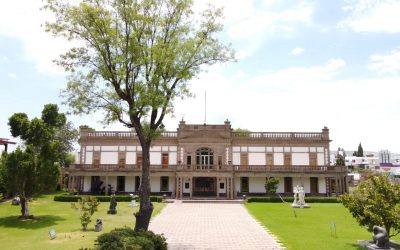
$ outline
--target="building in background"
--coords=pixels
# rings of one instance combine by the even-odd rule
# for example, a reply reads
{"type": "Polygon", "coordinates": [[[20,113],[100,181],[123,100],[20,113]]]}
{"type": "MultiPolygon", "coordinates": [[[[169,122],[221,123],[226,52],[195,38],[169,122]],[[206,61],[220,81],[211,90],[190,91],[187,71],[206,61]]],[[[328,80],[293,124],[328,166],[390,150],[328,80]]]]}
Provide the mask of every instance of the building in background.
{"type": "MultiPolygon", "coordinates": [[[[275,177],[280,180],[277,192],[283,194],[291,195],[296,185],[303,186],[307,195],[329,196],[344,193],[347,189],[347,168],[343,166],[330,166],[329,146],[330,142],[329,129],[325,127],[319,132],[234,132],[228,120],[221,124],[216,125],[202,124],[187,124],[181,120],[177,131],[165,132],[158,138],[154,140],[150,153],[150,169],[151,193],[156,194],[166,194],[178,199],[185,198],[209,197],[233,199],[244,194],[256,195],[265,193],[264,185],[267,178],[275,177]]],[[[137,192],[140,186],[142,156],[139,140],[134,132],[95,131],[83,125],[80,129],[80,154],[79,163],[72,166],[68,169],[70,189],[75,189],[82,193],[98,193],[108,194],[113,191],[120,193],[132,193],[137,192]]]]}

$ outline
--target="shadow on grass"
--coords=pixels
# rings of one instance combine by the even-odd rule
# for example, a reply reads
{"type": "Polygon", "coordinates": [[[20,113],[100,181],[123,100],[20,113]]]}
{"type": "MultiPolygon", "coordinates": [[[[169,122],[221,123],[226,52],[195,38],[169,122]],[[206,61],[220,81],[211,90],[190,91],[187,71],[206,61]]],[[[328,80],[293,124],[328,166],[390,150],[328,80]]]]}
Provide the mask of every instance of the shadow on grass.
{"type": "Polygon", "coordinates": [[[33,219],[28,219],[24,220],[19,218],[18,216],[14,216],[0,217],[0,228],[3,227],[14,228],[33,229],[37,229],[56,225],[58,221],[62,221],[66,219],[59,216],[49,215],[41,215],[43,216],[38,216],[33,219]]]}
{"type": "Polygon", "coordinates": [[[347,249],[360,250],[365,250],[365,248],[358,245],[359,244],[353,243],[347,243],[346,245],[350,247],[347,249]]]}

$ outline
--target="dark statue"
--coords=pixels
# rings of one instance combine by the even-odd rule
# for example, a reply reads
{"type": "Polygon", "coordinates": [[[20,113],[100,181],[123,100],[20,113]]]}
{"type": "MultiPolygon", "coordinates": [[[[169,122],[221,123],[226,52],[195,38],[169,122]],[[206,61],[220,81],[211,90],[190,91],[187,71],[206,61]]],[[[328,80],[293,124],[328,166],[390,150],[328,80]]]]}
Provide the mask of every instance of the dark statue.
{"type": "Polygon", "coordinates": [[[383,228],[375,225],[374,227],[373,225],[373,242],[376,246],[377,247],[383,249],[389,249],[389,236],[386,230],[383,228]]]}
{"type": "Polygon", "coordinates": [[[110,214],[116,214],[117,212],[116,208],[117,204],[116,197],[115,198],[115,194],[114,192],[111,196],[110,204],[109,209],[107,213],[110,214]]]}
{"type": "Polygon", "coordinates": [[[95,228],[95,232],[99,232],[102,231],[102,220],[101,219],[97,219],[96,221],[95,228]]]}
{"type": "MultiPolygon", "coordinates": [[[[384,228],[383,228],[376,225],[374,226],[373,227],[373,241],[363,240],[358,241],[359,246],[363,247],[367,250],[388,250],[392,249],[390,246],[389,236],[387,232],[384,228]]],[[[400,248],[395,248],[398,249],[400,248]]]]}

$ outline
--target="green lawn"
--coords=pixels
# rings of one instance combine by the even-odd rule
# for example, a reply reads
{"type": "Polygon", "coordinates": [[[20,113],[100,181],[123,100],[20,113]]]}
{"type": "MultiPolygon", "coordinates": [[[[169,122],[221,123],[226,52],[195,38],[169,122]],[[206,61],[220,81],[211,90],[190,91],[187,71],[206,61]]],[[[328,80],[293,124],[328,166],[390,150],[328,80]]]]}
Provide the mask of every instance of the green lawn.
{"type": "Polygon", "coordinates": [[[245,205],[251,214],[271,231],[283,244],[287,249],[300,250],[318,250],[322,249],[326,250],[330,249],[335,250],[344,249],[342,250],[358,249],[357,240],[362,239],[366,239],[370,240],[372,235],[365,229],[359,226],[356,221],[348,211],[339,203],[310,203],[311,208],[305,209],[294,209],[287,203],[247,203],[245,205]],[[336,225],[336,237],[332,225],[333,221],[336,225]],[[294,217],[294,211],[298,217],[294,217]]]}
{"type": "MultiPolygon", "coordinates": [[[[22,221],[18,219],[20,211],[20,206],[12,206],[10,201],[0,203],[0,249],[41,249],[55,249],[59,250],[66,249],[78,249],[82,247],[93,247],[94,241],[100,233],[94,231],[95,220],[100,217],[103,221],[103,232],[107,232],[117,227],[121,227],[125,226],[134,227],[134,218],[133,213],[138,210],[138,207],[132,208],[128,206],[129,202],[118,202],[116,215],[108,215],[107,213],[109,202],[102,202],[99,206],[99,211],[92,216],[92,221],[88,227],[88,231],[82,232],[79,217],[79,213],[71,208],[70,202],[53,202],[53,195],[47,195],[35,200],[29,204],[31,214],[39,218],[38,220],[30,220],[22,221]],[[57,236],[55,240],[50,240],[49,235],[49,231],[52,227],[55,229],[57,236]]],[[[155,207],[153,216],[159,213],[164,204],[160,203],[153,203],[155,207]]]]}

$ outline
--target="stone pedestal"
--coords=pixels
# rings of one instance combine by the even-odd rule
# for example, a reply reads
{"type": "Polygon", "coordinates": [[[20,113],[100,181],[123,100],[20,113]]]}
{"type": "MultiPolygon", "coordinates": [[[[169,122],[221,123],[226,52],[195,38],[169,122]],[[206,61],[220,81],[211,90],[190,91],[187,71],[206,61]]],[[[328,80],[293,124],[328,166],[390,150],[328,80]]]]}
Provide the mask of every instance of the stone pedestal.
{"type": "Polygon", "coordinates": [[[291,206],[294,208],[310,208],[310,205],[306,204],[301,205],[297,204],[292,204],[291,206]]]}
{"type": "Polygon", "coordinates": [[[117,214],[117,210],[115,209],[109,209],[107,213],[108,214],[117,214]]]}
{"type": "Polygon", "coordinates": [[[95,232],[99,232],[102,231],[102,225],[101,224],[97,225],[96,223],[95,228],[95,232]]]}
{"type": "Polygon", "coordinates": [[[378,247],[374,244],[369,241],[365,240],[359,240],[358,243],[359,246],[363,247],[367,250],[395,250],[395,248],[382,248],[378,247]]]}

